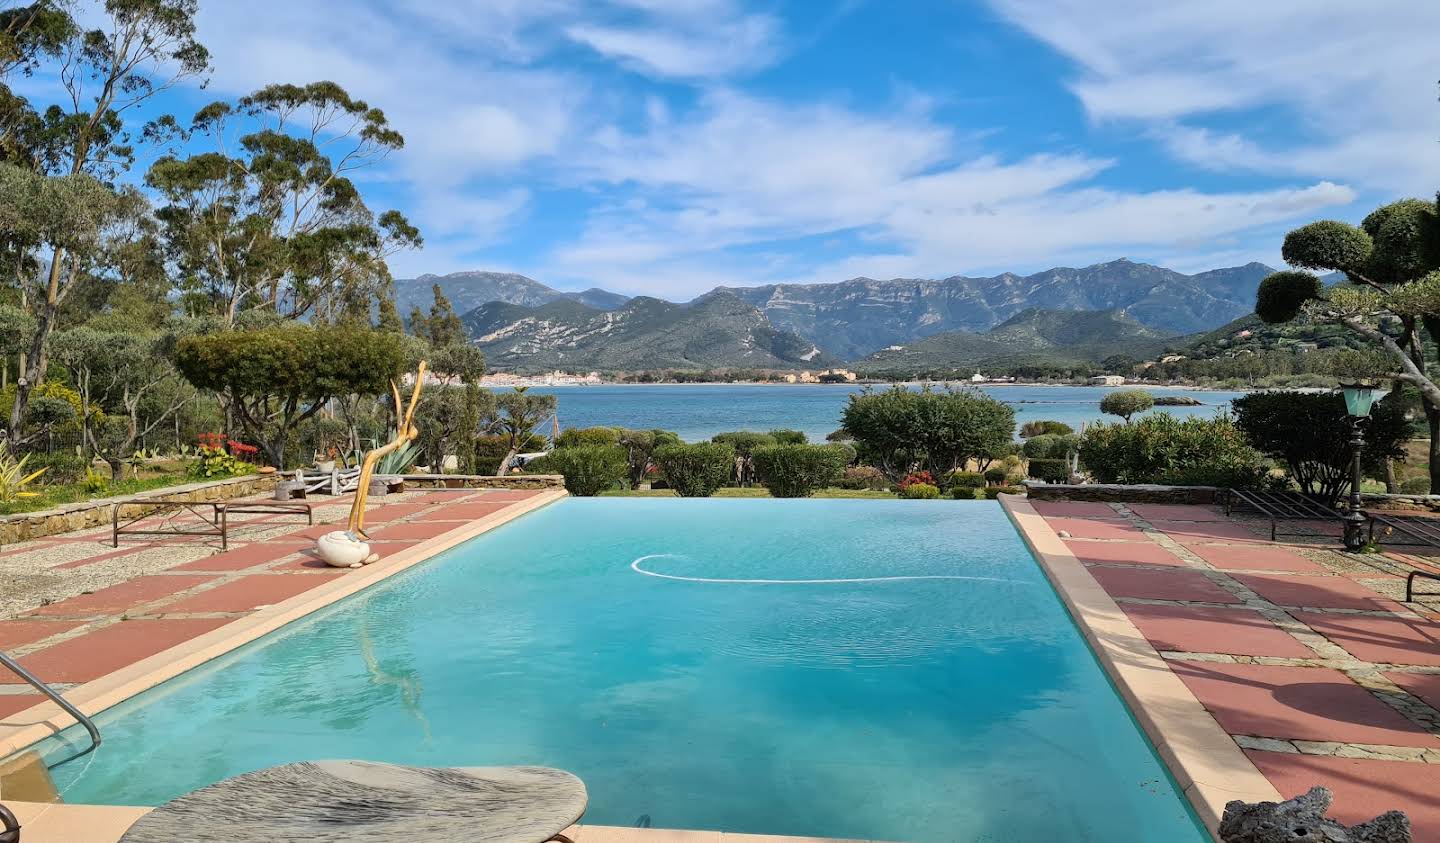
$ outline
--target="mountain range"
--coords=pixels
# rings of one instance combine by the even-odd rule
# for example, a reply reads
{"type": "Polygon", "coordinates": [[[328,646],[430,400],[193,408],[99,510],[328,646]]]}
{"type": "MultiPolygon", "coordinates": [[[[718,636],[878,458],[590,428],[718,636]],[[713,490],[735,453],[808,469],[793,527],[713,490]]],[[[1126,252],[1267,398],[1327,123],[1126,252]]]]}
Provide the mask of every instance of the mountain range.
{"type": "Polygon", "coordinates": [[[1135,354],[1165,338],[1208,331],[1252,312],[1257,284],[1273,270],[1260,262],[1188,275],[1162,267],[1122,259],[1080,268],[1056,268],[1025,276],[1009,273],[987,277],[952,276],[944,279],[854,279],[828,284],[774,284],[752,287],[722,286],[686,304],[645,297],[632,298],[596,288],[580,292],[562,292],[520,274],[465,272],[396,281],[397,304],[403,314],[415,305],[426,311],[432,300],[431,285],[439,285],[495,368],[620,370],[709,367],[817,368],[844,360],[900,364],[906,359],[933,361],[929,365],[962,365],[1025,353],[1075,360],[1097,359],[1119,350],[1135,354]]]}

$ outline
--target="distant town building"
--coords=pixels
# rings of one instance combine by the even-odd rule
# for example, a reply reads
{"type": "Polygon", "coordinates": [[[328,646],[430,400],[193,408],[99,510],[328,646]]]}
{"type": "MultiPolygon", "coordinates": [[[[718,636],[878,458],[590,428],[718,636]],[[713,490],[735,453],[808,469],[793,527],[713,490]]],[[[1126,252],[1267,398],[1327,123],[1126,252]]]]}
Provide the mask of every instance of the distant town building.
{"type": "Polygon", "coordinates": [[[798,374],[798,383],[819,383],[819,377],[814,373],[807,370],[798,374]]]}
{"type": "Polygon", "coordinates": [[[853,382],[857,379],[858,375],[854,372],[844,369],[837,368],[823,371],[817,374],[817,379],[824,382],[853,382]]]}
{"type": "Polygon", "coordinates": [[[789,373],[782,376],[781,379],[784,383],[791,384],[797,383],[798,379],[797,374],[789,373]]]}
{"type": "Polygon", "coordinates": [[[971,376],[970,381],[973,383],[984,383],[989,379],[982,374],[977,372],[971,376]]]}
{"type": "Polygon", "coordinates": [[[1088,378],[1089,385],[1114,386],[1124,385],[1125,381],[1125,377],[1118,375],[1099,375],[1088,378]]]}

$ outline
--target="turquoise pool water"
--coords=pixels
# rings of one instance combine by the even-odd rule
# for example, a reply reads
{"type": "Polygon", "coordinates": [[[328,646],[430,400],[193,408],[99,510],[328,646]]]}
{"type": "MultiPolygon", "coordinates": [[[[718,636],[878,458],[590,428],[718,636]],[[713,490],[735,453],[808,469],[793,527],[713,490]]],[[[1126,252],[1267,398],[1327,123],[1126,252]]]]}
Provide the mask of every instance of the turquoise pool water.
{"type": "Polygon", "coordinates": [[[901,841],[1075,841],[1207,839],[997,504],[953,501],[570,499],[545,508],[107,712],[98,720],[106,742],[93,757],[55,770],[66,801],[152,805],[235,773],[292,760],[349,757],[428,765],[546,764],[575,771],[591,790],[588,822],[901,841]]]}

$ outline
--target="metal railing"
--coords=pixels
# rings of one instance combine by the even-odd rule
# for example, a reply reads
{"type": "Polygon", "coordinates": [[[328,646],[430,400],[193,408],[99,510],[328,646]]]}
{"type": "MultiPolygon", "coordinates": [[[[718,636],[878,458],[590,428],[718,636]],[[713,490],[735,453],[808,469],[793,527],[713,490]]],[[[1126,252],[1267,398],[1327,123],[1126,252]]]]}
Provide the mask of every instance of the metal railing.
{"type": "Polygon", "coordinates": [[[21,665],[13,658],[0,650],[0,664],[19,676],[61,708],[81,725],[88,733],[91,742],[90,747],[48,766],[54,767],[93,752],[101,743],[101,735],[93,721],[60,694],[21,665]]]}

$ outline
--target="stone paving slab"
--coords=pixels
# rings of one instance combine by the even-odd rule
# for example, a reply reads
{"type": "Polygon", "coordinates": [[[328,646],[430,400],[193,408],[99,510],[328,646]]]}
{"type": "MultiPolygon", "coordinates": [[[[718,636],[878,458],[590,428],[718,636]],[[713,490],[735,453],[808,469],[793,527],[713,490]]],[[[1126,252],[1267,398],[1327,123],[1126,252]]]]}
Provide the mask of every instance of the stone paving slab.
{"type": "Polygon", "coordinates": [[[268,542],[257,542],[178,566],[171,570],[184,571],[197,571],[230,572],[252,568],[267,562],[272,562],[299,552],[299,548],[292,544],[280,544],[268,542]]]}
{"type": "Polygon", "coordinates": [[[1328,815],[1350,826],[1368,820],[1388,810],[1403,809],[1411,819],[1414,843],[1440,842],[1440,765],[1280,753],[1246,750],[1247,755],[1286,797],[1300,794],[1319,783],[1331,790],[1336,798],[1328,815]]]}
{"type": "Polygon", "coordinates": [[[9,716],[25,710],[47,699],[39,693],[28,693],[0,694],[0,721],[9,716]]]}
{"type": "Polygon", "coordinates": [[[1384,673],[1385,677],[1403,689],[1436,709],[1440,711],[1440,674],[1426,674],[1391,671],[1384,673]]]}
{"type": "Polygon", "coordinates": [[[452,504],[443,506],[436,510],[435,517],[449,519],[474,520],[489,516],[506,508],[510,504],[505,502],[480,501],[482,502],[452,504]]]}
{"type": "Polygon", "coordinates": [[[1222,654],[1295,658],[1314,658],[1316,654],[1255,610],[1244,608],[1226,608],[1174,605],[1125,604],[1121,607],[1140,631],[1160,651],[1212,652],[1222,654]]]}
{"type": "Polygon", "coordinates": [[[1326,668],[1176,661],[1170,667],[1229,733],[1274,738],[1440,748],[1440,738],[1433,736],[1338,671],[1326,668]]]}
{"type": "Polygon", "coordinates": [[[31,616],[93,617],[146,604],[214,580],[216,577],[201,575],[150,575],[131,580],[88,594],[79,596],[38,608],[32,612],[31,616]]]}
{"type": "Polygon", "coordinates": [[[1374,663],[1440,667],[1440,625],[1419,618],[1381,617],[1305,612],[1294,612],[1295,617],[1360,659],[1374,663]]]}
{"type": "Polygon", "coordinates": [[[1401,605],[1384,598],[1374,591],[1349,578],[1334,576],[1288,576],[1281,574],[1237,574],[1233,578],[1263,598],[1281,606],[1382,611],[1404,610],[1401,605]]]}
{"type": "Polygon", "coordinates": [[[468,523],[462,520],[449,521],[425,520],[423,521],[398,523],[387,525],[368,531],[372,537],[385,541],[412,540],[418,541],[433,538],[468,523]]]}
{"type": "Polygon", "coordinates": [[[1135,541],[1148,541],[1143,532],[1127,520],[1119,518],[1106,519],[1092,518],[1050,517],[1045,519],[1057,533],[1067,533],[1070,538],[1115,539],[1135,541]]]}
{"type": "Polygon", "coordinates": [[[1066,540],[1065,544],[1081,562],[1100,563],[1139,564],[1172,567],[1188,567],[1188,563],[1170,551],[1153,542],[1130,542],[1066,540]]]}
{"type": "Polygon", "coordinates": [[[201,592],[172,604],[165,605],[160,610],[167,614],[226,612],[231,613],[248,611],[263,606],[277,603],[323,584],[324,579],[290,574],[268,573],[248,575],[201,592]]]}
{"type": "Polygon", "coordinates": [[[1188,545],[1199,543],[1222,542],[1268,542],[1268,536],[1260,536],[1242,524],[1234,521],[1222,522],[1196,522],[1159,520],[1150,522],[1153,528],[1163,532],[1179,543],[1188,545]]]}
{"type": "Polygon", "coordinates": [[[1217,585],[1202,572],[1155,568],[1114,568],[1094,567],[1089,571],[1105,590],[1113,596],[1124,598],[1222,603],[1241,603],[1241,599],[1217,585]]]}
{"type": "Polygon", "coordinates": [[[1057,517],[1086,517],[1113,518],[1117,517],[1117,511],[1108,504],[1097,502],[1054,501],[1037,501],[1030,502],[1035,511],[1046,518],[1057,517]]]}
{"type": "Polygon", "coordinates": [[[1206,562],[1221,570],[1264,570],[1325,573],[1327,569],[1294,551],[1271,545],[1249,545],[1193,544],[1187,548],[1206,562]]]}
{"type": "Polygon", "coordinates": [[[1129,510],[1144,520],[1152,522],[1156,520],[1198,522],[1222,522],[1230,519],[1218,508],[1195,505],[1153,504],[1136,503],[1128,505],[1129,510]]]}
{"type": "Polygon", "coordinates": [[[85,621],[75,620],[56,620],[23,619],[0,621],[0,650],[7,651],[42,640],[56,634],[68,631],[82,625],[85,621]]]}
{"type": "Polygon", "coordinates": [[[91,681],[217,628],[229,622],[230,618],[208,618],[204,619],[138,619],[117,622],[77,637],[71,638],[21,658],[20,663],[48,683],[74,683],[91,681]]]}

